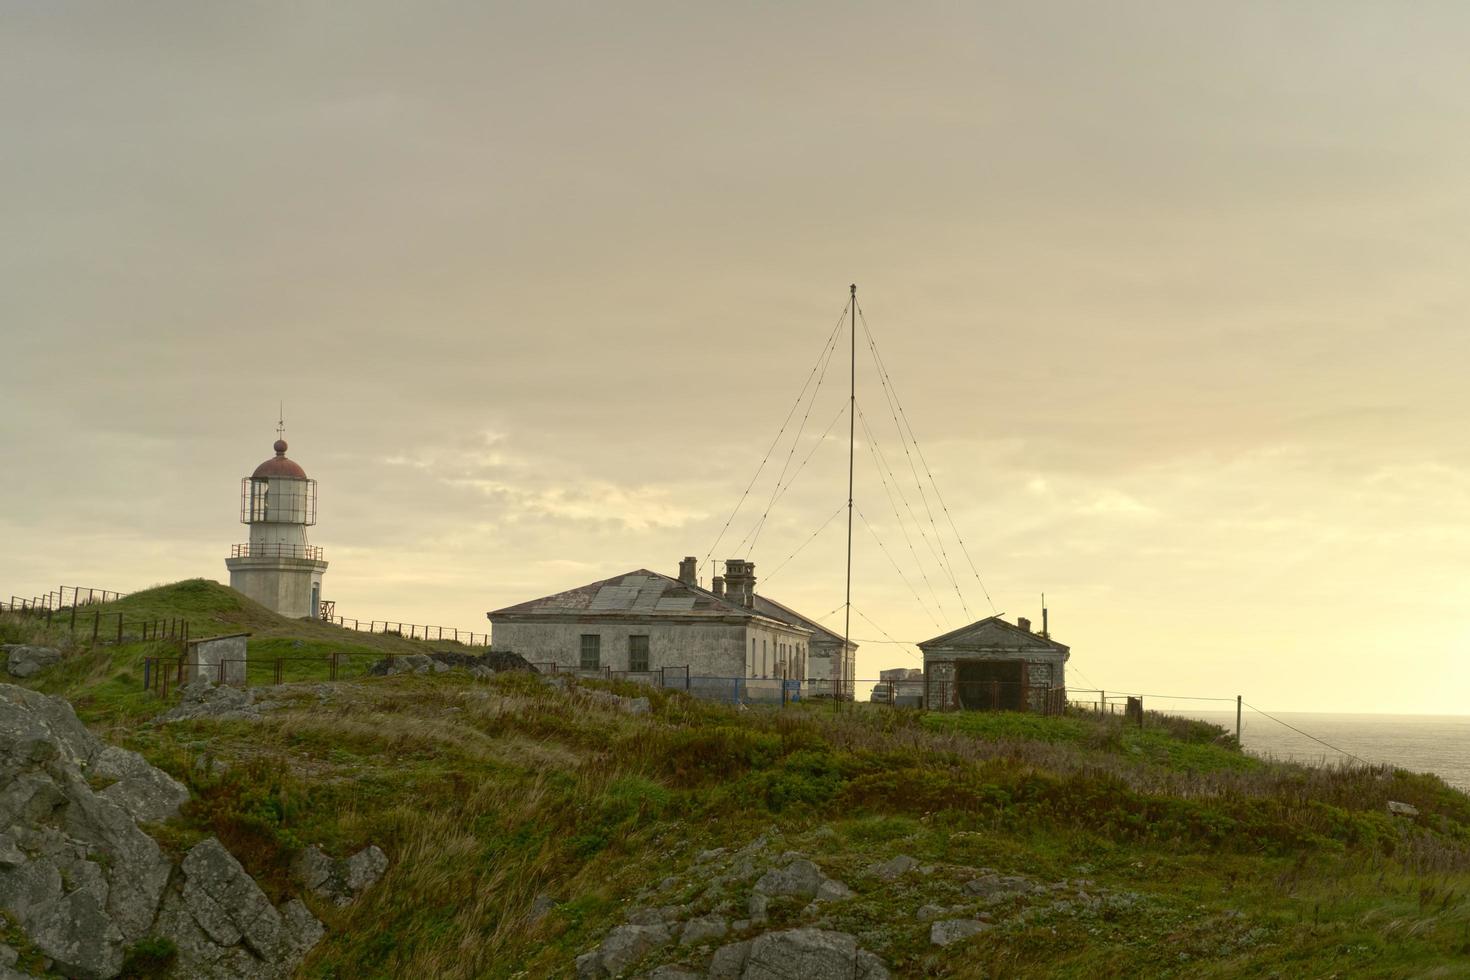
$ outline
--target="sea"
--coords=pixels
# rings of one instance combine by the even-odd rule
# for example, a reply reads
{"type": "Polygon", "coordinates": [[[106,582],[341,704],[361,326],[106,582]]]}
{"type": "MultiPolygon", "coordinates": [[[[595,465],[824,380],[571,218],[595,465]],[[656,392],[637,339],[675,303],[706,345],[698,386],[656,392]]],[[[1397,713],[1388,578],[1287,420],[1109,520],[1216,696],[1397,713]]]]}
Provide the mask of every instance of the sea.
{"type": "MultiPolygon", "coordinates": [[[[1348,758],[1346,752],[1372,763],[1386,763],[1409,771],[1434,773],[1459,790],[1470,792],[1470,715],[1413,715],[1274,712],[1268,717],[1246,708],[1242,715],[1242,747],[1246,752],[1263,757],[1317,764],[1334,764],[1348,758]]],[[[1215,723],[1234,732],[1236,711],[1193,710],[1172,705],[1162,710],[1215,723]]]]}

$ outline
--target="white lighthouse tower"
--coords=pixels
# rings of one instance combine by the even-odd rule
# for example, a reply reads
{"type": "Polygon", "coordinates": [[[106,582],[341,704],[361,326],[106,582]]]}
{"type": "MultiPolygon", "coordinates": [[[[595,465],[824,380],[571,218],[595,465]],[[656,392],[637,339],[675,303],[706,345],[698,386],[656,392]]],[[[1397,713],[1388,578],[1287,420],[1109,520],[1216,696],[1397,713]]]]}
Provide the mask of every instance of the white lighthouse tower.
{"type": "Polygon", "coordinates": [[[316,618],[320,617],[322,577],[327,567],[320,547],[309,545],[305,528],[316,523],[317,485],[297,463],[286,457],[287,444],[282,437],[274,443],[275,456],[260,464],[250,477],[242,479],[240,521],[249,526],[249,543],[233,545],[227,562],[231,587],[280,614],[294,618],[316,618]]]}

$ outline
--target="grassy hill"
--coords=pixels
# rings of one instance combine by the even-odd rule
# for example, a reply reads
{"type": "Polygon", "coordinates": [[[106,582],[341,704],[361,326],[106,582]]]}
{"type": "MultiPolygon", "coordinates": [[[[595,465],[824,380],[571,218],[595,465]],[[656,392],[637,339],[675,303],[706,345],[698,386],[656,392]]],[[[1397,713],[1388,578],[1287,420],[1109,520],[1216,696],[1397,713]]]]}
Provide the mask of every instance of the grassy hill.
{"type": "MultiPolygon", "coordinates": [[[[329,933],[301,969],[307,978],[573,976],[573,960],[639,906],[742,916],[749,887],[732,868],[732,855],[764,836],[756,855],[800,851],[857,894],[816,908],[776,901],[765,929],[807,923],[853,933],[899,976],[1458,976],[1470,959],[1470,799],[1435,778],[1382,768],[1313,769],[1243,757],[1209,725],[1152,715],[1141,732],[1112,718],[930,713],[865,705],[738,709],[630,686],[591,684],[567,692],[522,673],[477,683],[461,672],[296,685],[271,694],[283,706],[258,721],[147,723],[164,705],[138,688],[143,644],[75,652],[31,686],[72,697],[87,720],[189,784],[194,795],[180,820],[156,831],[176,850],[216,833],[275,897],[296,893],[288,870],[294,853],[313,842],[339,855],[376,842],[393,862],[382,884],[345,910],[313,902],[329,933]],[[986,906],[994,928],[951,947],[932,946],[922,907],[977,908],[964,883],[987,869],[1034,885],[986,906]],[[650,698],[650,711],[635,716],[582,692],[594,688],[650,698]],[[888,881],[873,866],[902,853],[922,868],[888,881]],[[1417,818],[1390,817],[1389,799],[1417,806],[1417,818]]],[[[422,644],[282,620],[215,585],[188,581],[124,600],[199,624],[194,633],[251,628],[255,651],[424,648],[422,644]]],[[[707,961],[708,950],[673,943],[639,965],[707,961]]],[[[3,621],[0,636],[30,627],[3,621]]]]}

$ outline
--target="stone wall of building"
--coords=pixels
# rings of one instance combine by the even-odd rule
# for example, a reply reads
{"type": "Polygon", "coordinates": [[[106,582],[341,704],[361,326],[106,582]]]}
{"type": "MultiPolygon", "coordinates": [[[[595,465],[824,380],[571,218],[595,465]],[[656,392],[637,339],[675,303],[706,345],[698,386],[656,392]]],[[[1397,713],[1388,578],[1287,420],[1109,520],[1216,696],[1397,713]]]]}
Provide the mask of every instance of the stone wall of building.
{"type": "Polygon", "coordinates": [[[247,651],[248,633],[191,640],[188,644],[185,659],[186,679],[191,681],[198,677],[211,684],[224,683],[230,685],[242,686],[246,685],[247,651]]]}
{"type": "Polygon", "coordinates": [[[807,655],[808,633],[776,625],[747,626],[744,621],[695,623],[685,621],[631,622],[627,619],[588,620],[580,621],[495,621],[492,638],[494,649],[514,652],[533,664],[556,664],[559,670],[581,669],[582,635],[599,635],[599,664],[616,672],[629,671],[630,636],[649,637],[649,669],[688,667],[690,675],[721,678],[778,677],[783,644],[787,649],[785,668],[789,676],[807,655]]]}

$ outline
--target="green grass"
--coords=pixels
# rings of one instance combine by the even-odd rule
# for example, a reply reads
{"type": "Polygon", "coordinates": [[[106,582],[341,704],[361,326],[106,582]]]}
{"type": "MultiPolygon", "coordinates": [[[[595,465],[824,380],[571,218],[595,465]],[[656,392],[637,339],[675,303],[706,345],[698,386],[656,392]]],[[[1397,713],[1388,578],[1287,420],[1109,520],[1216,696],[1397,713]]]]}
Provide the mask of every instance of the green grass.
{"type": "MultiPolygon", "coordinates": [[[[821,913],[823,926],[854,931],[901,976],[963,977],[1453,975],[1470,951],[1470,799],[1434,778],[1381,768],[1315,768],[1251,760],[1212,727],[1149,714],[1142,730],[1116,719],[911,711],[818,704],[748,710],[691,700],[678,693],[600,684],[651,698],[647,716],[608,711],[521,674],[472,683],[463,673],[344,680],[321,699],[313,685],[277,692],[285,706],[255,723],[200,721],[164,726],[143,724],[161,705],[141,688],[140,665],[149,645],[75,651],[30,685],[72,697],[88,721],[188,783],[193,794],[180,819],[153,830],[177,854],[208,833],[219,836],[277,900],[297,892],[288,868],[300,848],[315,842],[340,855],[375,842],[391,855],[385,882],[346,910],[307,900],[329,929],[301,972],[315,978],[560,976],[636,903],[691,902],[697,911],[745,899],[738,889],[711,895],[690,869],[695,852],[774,834],[769,850],[800,849],[858,892],[821,913]],[[980,867],[1050,881],[1085,879],[1104,902],[1093,906],[1016,902],[999,908],[998,929],[948,950],[932,947],[913,912],[927,901],[959,901],[959,884],[980,867]],[[889,884],[872,878],[867,868],[898,853],[909,853],[934,870],[889,884]],[[1413,821],[1387,816],[1389,798],[1420,807],[1413,821]],[[558,905],[533,925],[526,912],[543,893],[558,905]]],[[[251,658],[324,654],[349,637],[261,619],[251,658]]],[[[154,609],[216,622],[260,613],[192,585],[174,608],[161,591],[154,609]]],[[[775,904],[772,926],[813,922],[796,902],[775,904]]],[[[640,967],[691,955],[673,946],[640,967]]]]}

